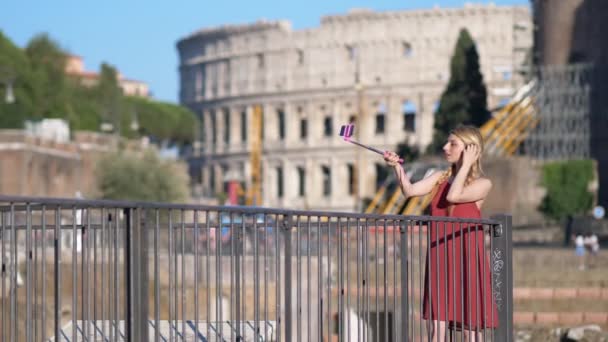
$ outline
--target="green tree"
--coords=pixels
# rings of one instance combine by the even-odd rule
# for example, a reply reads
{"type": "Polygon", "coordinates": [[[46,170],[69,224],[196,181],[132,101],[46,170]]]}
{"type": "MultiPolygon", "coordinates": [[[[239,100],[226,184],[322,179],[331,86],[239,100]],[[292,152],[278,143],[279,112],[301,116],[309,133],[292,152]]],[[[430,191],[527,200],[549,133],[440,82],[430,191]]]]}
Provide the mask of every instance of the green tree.
{"type": "Polygon", "coordinates": [[[65,69],[68,53],[55,41],[46,34],[36,35],[29,41],[25,49],[20,49],[0,31],[0,78],[6,78],[9,73],[15,78],[14,87],[16,102],[8,104],[3,101],[6,89],[0,85],[0,128],[22,128],[25,120],[37,120],[45,118],[61,118],[67,120],[73,130],[84,130],[99,131],[102,122],[113,124],[115,132],[130,138],[136,138],[142,135],[150,135],[159,140],[165,140],[175,143],[187,144],[194,140],[195,130],[198,125],[195,114],[183,106],[147,99],[124,96],[118,82],[117,71],[113,66],[103,63],[100,69],[99,81],[96,86],[91,87],[83,86],[78,76],[66,75],[65,69]],[[138,120],[140,129],[135,131],[131,130],[131,124],[134,119],[138,120]]]}
{"type": "Polygon", "coordinates": [[[101,117],[103,122],[112,124],[114,131],[120,132],[123,125],[121,118],[125,113],[122,113],[124,108],[122,91],[118,82],[118,73],[114,67],[106,63],[102,63],[98,83],[94,89],[101,111],[101,117]]]}
{"type": "Polygon", "coordinates": [[[474,41],[466,29],[461,29],[450,64],[450,79],[441,97],[438,109],[435,117],[433,141],[429,147],[429,152],[434,153],[440,151],[447,138],[448,132],[459,124],[470,124],[480,127],[492,116],[487,107],[487,92],[479,66],[479,56],[474,41]]]}
{"type": "Polygon", "coordinates": [[[109,153],[100,160],[97,169],[98,186],[103,199],[171,202],[184,201],[188,196],[188,177],[184,169],[179,168],[175,163],[164,161],[158,158],[157,154],[151,151],[146,151],[142,157],[131,152],[123,152],[109,153]]]}
{"type": "Polygon", "coordinates": [[[593,202],[593,194],[588,191],[588,187],[594,176],[593,162],[589,160],[573,160],[571,161],[550,163],[543,166],[542,175],[542,185],[546,188],[547,192],[543,199],[539,209],[548,217],[553,219],[559,221],[570,215],[578,215],[583,214],[591,209],[593,202]]]}
{"type": "Polygon", "coordinates": [[[46,34],[41,34],[32,38],[28,43],[25,51],[30,61],[32,74],[31,83],[34,92],[33,97],[35,106],[32,115],[35,118],[40,118],[55,117],[68,119],[70,96],[66,81],[65,68],[67,54],[59,45],[46,34]]]}
{"type": "Polygon", "coordinates": [[[125,120],[130,119],[135,113],[139,122],[141,134],[152,136],[160,140],[167,140],[179,143],[189,143],[193,141],[195,136],[195,130],[198,125],[198,120],[193,112],[184,107],[168,103],[155,101],[148,99],[136,97],[126,97],[128,105],[132,112],[125,120]]]}
{"type": "Polygon", "coordinates": [[[32,112],[33,106],[31,82],[31,66],[27,55],[0,31],[0,78],[4,81],[11,79],[15,99],[14,103],[6,103],[5,100],[7,88],[0,83],[0,127],[5,128],[22,128],[24,119],[32,112]]]}

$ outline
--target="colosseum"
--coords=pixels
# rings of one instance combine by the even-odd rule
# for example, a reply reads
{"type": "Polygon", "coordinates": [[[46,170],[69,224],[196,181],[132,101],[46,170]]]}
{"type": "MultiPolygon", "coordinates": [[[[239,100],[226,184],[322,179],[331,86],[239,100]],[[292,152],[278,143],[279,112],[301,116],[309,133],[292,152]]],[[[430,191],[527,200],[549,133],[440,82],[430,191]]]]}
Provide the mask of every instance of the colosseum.
{"type": "Polygon", "coordinates": [[[180,103],[194,110],[201,120],[198,166],[192,171],[194,185],[199,195],[212,196],[223,191],[226,179],[240,180],[248,187],[250,180],[250,127],[254,105],[263,108],[262,149],[262,201],[256,205],[279,207],[349,211],[359,210],[363,199],[373,196],[384,165],[381,157],[342,141],[338,133],[341,124],[356,121],[356,136],[361,141],[381,149],[394,149],[402,142],[424,148],[431,142],[435,109],[449,77],[450,58],[460,29],[465,27],[476,41],[490,108],[503,104],[523,81],[518,71],[532,45],[532,18],[528,6],[507,6],[467,4],[460,8],[436,8],[420,10],[378,12],[364,9],[354,9],[345,14],[322,17],[318,27],[294,30],[287,20],[202,29],[179,40],[180,103]]]}

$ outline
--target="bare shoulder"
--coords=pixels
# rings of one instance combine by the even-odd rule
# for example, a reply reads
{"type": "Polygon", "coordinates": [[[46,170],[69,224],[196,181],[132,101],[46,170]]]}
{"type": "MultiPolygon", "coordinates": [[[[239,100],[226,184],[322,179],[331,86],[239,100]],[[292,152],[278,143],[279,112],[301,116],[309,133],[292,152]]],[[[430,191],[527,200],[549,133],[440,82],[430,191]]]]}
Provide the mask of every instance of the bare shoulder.
{"type": "Polygon", "coordinates": [[[488,189],[489,189],[492,187],[492,183],[490,179],[489,178],[481,177],[476,179],[471,183],[488,189]]]}
{"type": "Polygon", "coordinates": [[[445,171],[443,170],[436,170],[426,177],[426,178],[430,179],[434,181],[438,181],[440,177],[444,174],[445,171]]]}

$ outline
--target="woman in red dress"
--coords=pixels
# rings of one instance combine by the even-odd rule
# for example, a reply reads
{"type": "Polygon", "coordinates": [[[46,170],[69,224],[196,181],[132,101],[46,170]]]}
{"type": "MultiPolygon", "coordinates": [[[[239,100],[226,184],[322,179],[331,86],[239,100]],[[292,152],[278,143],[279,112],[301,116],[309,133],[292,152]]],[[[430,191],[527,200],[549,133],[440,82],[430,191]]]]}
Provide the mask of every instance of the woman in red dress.
{"type": "MultiPolygon", "coordinates": [[[[496,304],[493,301],[489,258],[484,249],[484,232],[482,226],[472,224],[432,222],[430,232],[430,245],[427,251],[423,305],[423,318],[432,322],[431,334],[433,341],[441,341],[445,339],[447,326],[463,330],[466,339],[481,341],[481,329],[498,327],[496,304]]],[[[422,196],[434,192],[430,207],[432,216],[477,219],[481,218],[481,207],[492,186],[491,180],[483,177],[481,162],[481,156],[483,152],[483,140],[478,128],[470,126],[460,126],[451,131],[443,150],[446,160],[452,165],[448,170],[434,173],[424,179],[412,184],[398,161],[399,157],[394,152],[387,152],[383,155],[387,163],[394,169],[405,197],[422,196]]]]}

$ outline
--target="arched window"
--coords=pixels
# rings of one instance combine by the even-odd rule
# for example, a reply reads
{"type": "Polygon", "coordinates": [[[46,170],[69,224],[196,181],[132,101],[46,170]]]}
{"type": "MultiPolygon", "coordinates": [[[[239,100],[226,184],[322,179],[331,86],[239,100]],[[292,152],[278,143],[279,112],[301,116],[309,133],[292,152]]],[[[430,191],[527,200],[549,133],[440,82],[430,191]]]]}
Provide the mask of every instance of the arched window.
{"type": "Polygon", "coordinates": [[[381,134],[385,133],[385,120],[387,111],[386,106],[384,103],[380,103],[377,107],[376,120],[376,128],[375,130],[376,134],[381,134]]]}
{"type": "Polygon", "coordinates": [[[413,53],[413,50],[411,44],[408,42],[403,42],[402,45],[402,56],[406,58],[408,58],[412,57],[413,53]]]}
{"type": "Polygon", "coordinates": [[[407,132],[415,132],[416,127],[415,126],[417,109],[414,103],[407,100],[402,103],[403,123],[403,130],[407,132]]]}
{"type": "Polygon", "coordinates": [[[327,166],[322,166],[322,177],[323,185],[322,183],[323,195],[326,196],[330,196],[331,194],[331,169],[327,166]]]}

